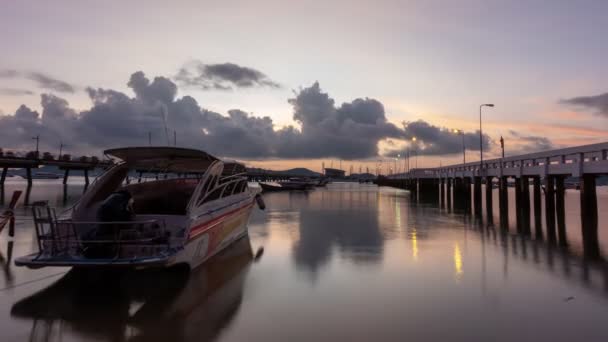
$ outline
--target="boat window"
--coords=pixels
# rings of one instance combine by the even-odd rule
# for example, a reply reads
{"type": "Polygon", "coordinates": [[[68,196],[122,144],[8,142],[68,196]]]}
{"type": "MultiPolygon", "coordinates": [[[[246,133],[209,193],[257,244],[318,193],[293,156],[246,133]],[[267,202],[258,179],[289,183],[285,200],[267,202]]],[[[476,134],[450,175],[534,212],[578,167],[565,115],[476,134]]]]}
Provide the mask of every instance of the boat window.
{"type": "Polygon", "coordinates": [[[203,186],[199,199],[197,203],[198,205],[202,205],[202,204],[207,201],[205,199],[208,192],[216,186],[217,176],[213,175],[213,176],[208,177],[203,186]]]}
{"type": "Polygon", "coordinates": [[[234,189],[238,182],[231,182],[226,185],[225,190],[222,196],[222,197],[226,197],[231,195],[232,194],[234,189]]]}
{"type": "Polygon", "coordinates": [[[241,180],[235,188],[234,194],[235,192],[235,194],[244,192],[247,184],[247,181],[245,180],[241,180]]]}
{"type": "Polygon", "coordinates": [[[201,204],[207,203],[207,202],[219,199],[220,198],[225,187],[226,186],[220,186],[216,188],[210,193],[206,196],[201,204]]]}

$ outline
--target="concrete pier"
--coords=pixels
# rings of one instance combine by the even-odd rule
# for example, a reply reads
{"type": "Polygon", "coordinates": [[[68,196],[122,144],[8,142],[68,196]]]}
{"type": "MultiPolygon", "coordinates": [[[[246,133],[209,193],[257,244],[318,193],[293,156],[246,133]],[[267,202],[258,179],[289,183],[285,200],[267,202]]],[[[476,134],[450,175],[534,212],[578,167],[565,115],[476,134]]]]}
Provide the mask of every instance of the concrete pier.
{"type": "Polygon", "coordinates": [[[599,258],[600,254],[598,238],[598,213],[596,187],[596,180],[594,175],[585,175],[581,176],[580,189],[581,217],[584,254],[588,257],[593,258],[599,258]]]}
{"type": "Polygon", "coordinates": [[[522,194],[522,189],[521,178],[516,178],[515,181],[515,193],[516,211],[515,209],[516,215],[516,225],[518,233],[522,233],[523,231],[523,216],[522,199],[523,195],[522,194]]]}
{"type": "Polygon", "coordinates": [[[525,234],[530,234],[531,231],[530,226],[530,192],[529,187],[530,189],[529,178],[526,176],[521,176],[522,203],[521,201],[522,209],[522,229],[525,234]]]}
{"type": "Polygon", "coordinates": [[[534,209],[535,235],[538,239],[543,237],[542,224],[542,216],[541,193],[541,181],[540,176],[533,176],[533,203],[534,209]]]}
{"type": "Polygon", "coordinates": [[[493,182],[492,184],[493,177],[486,177],[485,191],[486,207],[486,218],[488,225],[492,225],[493,223],[493,196],[492,198],[493,192],[493,182]]]}
{"type": "Polygon", "coordinates": [[[500,223],[501,229],[508,230],[508,177],[503,176],[499,178],[499,203],[500,223]]]}
{"type": "Polygon", "coordinates": [[[545,210],[547,233],[547,237],[551,243],[556,241],[555,213],[555,197],[554,176],[547,176],[545,179],[545,210]]]}
{"type": "Polygon", "coordinates": [[[473,184],[474,189],[473,191],[474,205],[473,203],[475,216],[480,217],[481,217],[482,213],[482,205],[481,207],[482,200],[481,181],[481,177],[474,177],[473,184]]]}
{"type": "Polygon", "coordinates": [[[447,208],[450,212],[452,208],[452,178],[447,178],[446,185],[446,196],[447,208]]]}
{"type": "Polygon", "coordinates": [[[566,226],[565,221],[565,201],[564,197],[565,195],[564,176],[555,176],[555,183],[556,187],[555,194],[556,202],[555,200],[556,210],[557,226],[558,238],[559,244],[564,247],[567,246],[566,226]]]}

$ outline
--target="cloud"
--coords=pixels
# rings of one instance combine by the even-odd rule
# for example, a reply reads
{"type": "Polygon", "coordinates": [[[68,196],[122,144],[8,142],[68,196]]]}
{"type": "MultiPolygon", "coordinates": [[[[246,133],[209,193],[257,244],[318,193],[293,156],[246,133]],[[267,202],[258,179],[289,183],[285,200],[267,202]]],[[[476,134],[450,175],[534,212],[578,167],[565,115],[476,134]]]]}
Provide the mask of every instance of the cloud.
{"type": "MultiPolygon", "coordinates": [[[[461,152],[461,136],[422,121],[411,122],[399,127],[387,121],[384,106],[379,101],[369,98],[359,98],[339,104],[316,83],[298,90],[288,102],[292,106],[295,125],[276,129],[271,117],[254,115],[239,109],[230,110],[225,115],[206,109],[190,96],[178,97],[178,86],[166,77],[148,78],[142,71],[132,73],[127,83],[133,95],[110,89],[94,88],[85,89],[91,101],[90,108],[79,111],[72,108],[66,100],[56,95],[42,94],[40,113],[22,105],[13,115],[0,116],[0,147],[27,150],[32,148],[32,136],[41,135],[41,148],[53,151],[62,142],[68,145],[71,153],[97,153],[111,147],[148,145],[149,133],[155,146],[172,144],[175,130],[178,146],[203,149],[217,156],[247,159],[262,159],[339,158],[347,160],[371,158],[379,155],[379,142],[388,139],[398,141],[410,141],[413,136],[417,137],[416,146],[421,154],[441,155],[461,152]]],[[[478,150],[478,134],[472,132],[465,134],[465,142],[470,150],[478,150]]],[[[484,136],[484,150],[492,145],[488,136],[484,136]]],[[[396,143],[388,153],[399,153],[396,143]]]]}
{"type": "Polygon", "coordinates": [[[524,135],[510,129],[509,135],[505,140],[505,155],[517,155],[531,153],[556,149],[557,147],[551,140],[546,137],[536,136],[532,136],[524,135]],[[514,144],[509,143],[513,140],[514,144]]]}
{"type": "Polygon", "coordinates": [[[75,90],[73,86],[66,82],[52,77],[46,74],[40,72],[30,71],[25,72],[12,69],[4,69],[0,71],[0,78],[6,78],[10,79],[21,78],[33,81],[36,83],[39,88],[58,92],[69,93],[73,93],[75,90]]]}
{"type": "Polygon", "coordinates": [[[589,109],[595,110],[595,114],[599,116],[608,117],[608,93],[603,93],[603,94],[592,96],[583,96],[566,99],[559,101],[562,103],[572,105],[585,107],[589,109]]]}
{"type": "MultiPolygon", "coordinates": [[[[444,155],[462,153],[463,145],[463,134],[464,136],[464,144],[467,151],[479,151],[480,147],[480,142],[479,131],[471,132],[455,132],[447,128],[436,126],[428,123],[422,120],[411,122],[404,122],[404,139],[408,141],[408,148],[392,148],[387,151],[385,155],[390,157],[394,157],[398,154],[405,155],[409,148],[410,154],[413,150],[419,155],[444,155]],[[414,142],[413,138],[417,139],[414,142]]],[[[494,144],[491,139],[487,134],[483,134],[483,149],[487,152],[494,144]]]]}
{"type": "Polygon", "coordinates": [[[12,88],[0,88],[0,94],[4,95],[13,96],[30,95],[34,95],[35,93],[29,90],[24,89],[12,88]]]}
{"type": "Polygon", "coordinates": [[[40,88],[59,92],[72,93],[75,91],[73,86],[66,82],[51,77],[45,74],[38,72],[29,72],[25,74],[25,78],[29,79],[36,82],[40,88]]]}
{"type": "Polygon", "coordinates": [[[200,88],[204,90],[231,90],[237,88],[251,88],[258,87],[281,88],[280,84],[270,79],[263,73],[255,69],[241,66],[232,63],[210,64],[205,64],[200,61],[193,61],[183,66],[174,78],[182,85],[200,88]]]}

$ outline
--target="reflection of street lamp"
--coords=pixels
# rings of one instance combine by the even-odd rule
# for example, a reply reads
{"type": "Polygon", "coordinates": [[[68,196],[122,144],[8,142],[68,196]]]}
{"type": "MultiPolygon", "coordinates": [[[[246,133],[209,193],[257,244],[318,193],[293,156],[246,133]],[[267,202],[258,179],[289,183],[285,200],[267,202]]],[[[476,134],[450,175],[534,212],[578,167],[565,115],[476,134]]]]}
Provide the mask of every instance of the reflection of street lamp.
{"type": "Polygon", "coordinates": [[[462,141],[463,159],[463,164],[467,163],[466,162],[466,155],[465,140],[464,131],[462,130],[454,129],[454,133],[462,135],[462,141]]]}
{"type": "Polygon", "coordinates": [[[479,108],[480,129],[479,131],[480,145],[480,173],[483,166],[483,157],[482,130],[482,114],[481,116],[482,111],[482,107],[486,106],[487,107],[494,107],[494,104],[481,104],[479,108]]]}

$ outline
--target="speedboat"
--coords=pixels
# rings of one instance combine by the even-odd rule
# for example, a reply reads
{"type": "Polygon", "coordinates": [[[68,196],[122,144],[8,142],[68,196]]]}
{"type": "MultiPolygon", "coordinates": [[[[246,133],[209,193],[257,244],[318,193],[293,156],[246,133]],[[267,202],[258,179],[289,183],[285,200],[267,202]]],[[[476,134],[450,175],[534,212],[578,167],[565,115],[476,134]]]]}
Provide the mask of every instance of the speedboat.
{"type": "Polygon", "coordinates": [[[245,166],[236,162],[225,162],[205,152],[193,149],[166,147],[128,147],[103,151],[117,163],[97,179],[74,206],[62,214],[56,215],[53,209],[46,207],[33,207],[34,219],[39,252],[15,259],[15,265],[33,268],[56,266],[122,268],[142,269],[183,265],[194,268],[247,234],[247,223],[253,207],[256,202],[261,209],[265,206],[259,194],[248,187],[245,166]],[[155,175],[148,179],[142,175],[155,175]]]}

